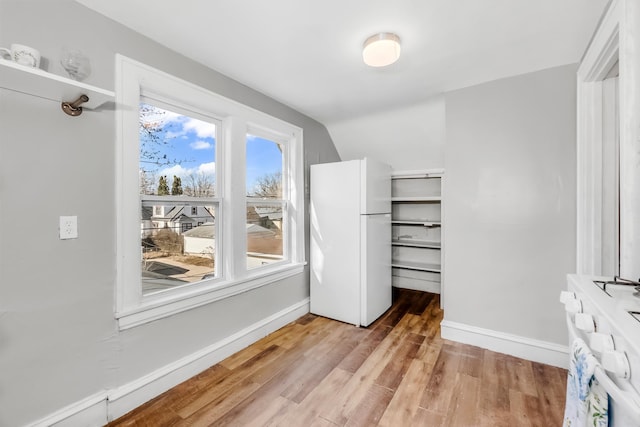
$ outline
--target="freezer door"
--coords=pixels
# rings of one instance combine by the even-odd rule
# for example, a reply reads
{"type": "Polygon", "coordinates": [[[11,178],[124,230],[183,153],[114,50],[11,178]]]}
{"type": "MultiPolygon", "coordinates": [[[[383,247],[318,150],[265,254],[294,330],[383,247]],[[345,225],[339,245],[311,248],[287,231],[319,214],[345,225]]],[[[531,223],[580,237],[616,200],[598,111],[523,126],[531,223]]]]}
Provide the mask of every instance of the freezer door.
{"type": "Polygon", "coordinates": [[[370,158],[366,158],[361,161],[361,174],[362,186],[360,206],[361,205],[361,214],[378,214],[391,212],[391,167],[388,165],[370,158]]]}
{"type": "Polygon", "coordinates": [[[362,299],[360,324],[364,326],[368,326],[385,312],[392,305],[391,260],[391,214],[381,214],[379,215],[361,215],[361,279],[362,299]]]}
{"type": "Polygon", "coordinates": [[[356,325],[360,323],[360,195],[360,161],[345,162],[315,165],[311,166],[311,191],[310,214],[311,225],[310,260],[311,264],[310,293],[310,311],[316,314],[356,325]]]}

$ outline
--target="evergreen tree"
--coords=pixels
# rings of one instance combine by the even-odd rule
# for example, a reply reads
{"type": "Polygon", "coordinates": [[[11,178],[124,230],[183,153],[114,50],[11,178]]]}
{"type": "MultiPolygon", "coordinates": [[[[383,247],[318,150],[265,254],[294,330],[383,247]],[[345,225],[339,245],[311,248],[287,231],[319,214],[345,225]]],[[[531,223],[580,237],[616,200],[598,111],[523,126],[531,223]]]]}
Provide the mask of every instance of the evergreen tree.
{"type": "Polygon", "coordinates": [[[162,196],[169,195],[169,188],[167,183],[166,176],[162,176],[159,178],[159,182],[157,191],[157,195],[162,196]]]}
{"type": "Polygon", "coordinates": [[[180,177],[174,175],[173,180],[171,192],[172,195],[182,195],[183,191],[180,177]]]}

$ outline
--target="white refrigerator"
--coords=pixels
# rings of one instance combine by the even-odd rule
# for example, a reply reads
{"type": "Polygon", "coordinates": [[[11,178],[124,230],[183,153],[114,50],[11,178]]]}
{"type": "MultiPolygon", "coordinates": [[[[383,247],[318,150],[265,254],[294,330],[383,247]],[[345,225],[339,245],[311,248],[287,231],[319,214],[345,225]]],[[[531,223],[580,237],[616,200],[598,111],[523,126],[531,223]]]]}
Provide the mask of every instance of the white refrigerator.
{"type": "Polygon", "coordinates": [[[310,311],[315,314],[360,326],[367,326],[379,317],[392,305],[391,269],[391,166],[367,158],[359,160],[312,165],[310,174],[311,196],[310,209],[311,231],[310,256],[311,267],[310,290],[310,311]]]}

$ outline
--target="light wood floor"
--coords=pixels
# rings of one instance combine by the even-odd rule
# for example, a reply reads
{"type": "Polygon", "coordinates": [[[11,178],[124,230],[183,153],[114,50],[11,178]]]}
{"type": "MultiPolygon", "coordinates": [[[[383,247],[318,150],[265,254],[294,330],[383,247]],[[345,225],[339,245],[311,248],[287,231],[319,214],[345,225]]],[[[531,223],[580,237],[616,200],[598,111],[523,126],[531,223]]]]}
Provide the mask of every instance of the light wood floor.
{"type": "Polygon", "coordinates": [[[393,307],[369,328],[360,328],[308,314],[113,422],[109,426],[337,426],[536,426],[545,427],[562,425],[567,370],[544,365],[441,339],[439,324],[442,318],[438,295],[403,290],[396,293],[393,307]]]}

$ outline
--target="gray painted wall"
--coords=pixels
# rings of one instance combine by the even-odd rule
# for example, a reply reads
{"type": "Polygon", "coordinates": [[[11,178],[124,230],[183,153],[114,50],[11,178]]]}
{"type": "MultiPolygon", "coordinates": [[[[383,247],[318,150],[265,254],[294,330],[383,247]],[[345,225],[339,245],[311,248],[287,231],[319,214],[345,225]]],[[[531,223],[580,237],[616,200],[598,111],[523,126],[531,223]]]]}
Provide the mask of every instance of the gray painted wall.
{"type": "MultiPolygon", "coordinates": [[[[122,385],[209,345],[309,296],[308,272],[250,292],[119,333],[113,314],[116,255],[115,251],[114,130],[114,109],[85,113],[77,119],[64,115],[58,104],[0,88],[0,274],[0,426],[18,426],[37,419],[102,390],[122,385]],[[57,236],[59,215],[78,215],[79,239],[62,241],[57,236]]],[[[43,68],[53,73],[65,75],[57,60],[63,45],[82,49],[91,57],[93,72],[86,83],[114,90],[114,54],[120,53],[187,80],[296,125],[304,129],[305,164],[340,160],[327,130],[321,124],[269,98],[181,56],[69,0],[0,0],[0,47],[20,42],[37,48],[47,60],[43,68]]]]}
{"type": "Polygon", "coordinates": [[[569,65],[491,82],[446,94],[446,127],[444,209],[445,239],[444,280],[445,320],[565,345],[566,331],[563,308],[558,303],[559,291],[565,287],[565,274],[575,270],[576,160],[576,104],[575,65],[569,65]]]}
{"type": "Polygon", "coordinates": [[[430,98],[418,104],[376,113],[364,116],[326,124],[329,132],[343,160],[353,160],[369,156],[390,164],[394,170],[412,170],[444,167],[445,125],[445,95],[438,95],[430,98]]]}

